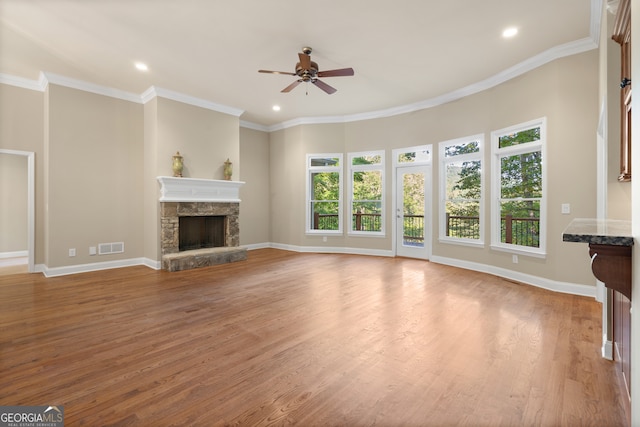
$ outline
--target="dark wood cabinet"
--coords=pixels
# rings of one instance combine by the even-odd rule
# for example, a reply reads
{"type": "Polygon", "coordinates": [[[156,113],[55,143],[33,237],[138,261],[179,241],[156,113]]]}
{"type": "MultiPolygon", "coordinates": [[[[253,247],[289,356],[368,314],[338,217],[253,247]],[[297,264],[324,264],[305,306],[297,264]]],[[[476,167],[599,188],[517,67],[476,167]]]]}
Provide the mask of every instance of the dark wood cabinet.
{"type": "Polygon", "coordinates": [[[590,243],[589,248],[589,254],[592,260],[592,271],[595,277],[604,283],[606,287],[612,290],[613,301],[612,305],[614,358],[619,364],[619,368],[625,381],[626,391],[630,395],[631,348],[630,344],[631,334],[631,315],[632,255],[632,246],[624,246],[590,243]]]}

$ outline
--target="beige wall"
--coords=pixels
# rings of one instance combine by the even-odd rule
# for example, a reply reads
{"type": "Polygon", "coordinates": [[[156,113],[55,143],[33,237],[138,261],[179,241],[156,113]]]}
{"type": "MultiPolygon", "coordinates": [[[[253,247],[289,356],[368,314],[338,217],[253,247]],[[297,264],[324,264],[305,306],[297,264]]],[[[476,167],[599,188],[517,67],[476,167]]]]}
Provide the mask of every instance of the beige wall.
{"type": "Polygon", "coordinates": [[[143,105],[91,93],[50,84],[48,88],[48,118],[46,196],[44,203],[48,206],[48,221],[47,234],[48,258],[45,263],[49,268],[143,257],[143,105]],[[89,247],[112,242],[125,242],[125,252],[120,254],[89,256],[89,247]],[[77,257],[69,257],[69,248],[76,248],[77,257]]]}
{"type": "Polygon", "coordinates": [[[271,242],[271,227],[269,183],[270,175],[269,148],[269,133],[245,128],[240,128],[240,162],[242,166],[242,172],[237,179],[246,183],[240,188],[240,245],[257,245],[271,242]]]}
{"type": "MultiPolygon", "coordinates": [[[[387,216],[386,238],[330,237],[324,243],[321,237],[305,235],[305,157],[307,153],[348,152],[384,149],[387,157],[386,214],[391,208],[391,149],[432,143],[436,160],[438,142],[484,132],[487,144],[492,130],[547,116],[548,128],[548,256],[543,260],[521,255],[519,264],[511,263],[511,255],[490,250],[488,236],[483,249],[438,243],[437,236],[438,222],[433,220],[432,245],[435,256],[485,264],[564,282],[593,284],[584,245],[561,242],[561,232],[573,217],[595,217],[595,188],[596,130],[598,115],[598,52],[593,51],[552,62],[489,90],[441,106],[392,117],[335,124],[303,125],[268,133],[242,128],[237,117],[163,98],[155,98],[143,105],[50,84],[45,93],[0,85],[0,119],[20,122],[19,130],[1,128],[2,148],[35,151],[38,177],[36,184],[36,209],[39,216],[36,232],[37,255],[35,263],[45,263],[49,268],[105,261],[106,257],[88,257],[88,247],[103,242],[125,241],[125,253],[108,259],[144,258],[159,261],[157,175],[171,175],[171,157],[179,150],[184,157],[186,177],[222,179],[222,164],[228,157],[234,164],[234,179],[247,182],[241,191],[241,240],[244,245],[270,243],[306,247],[336,247],[391,251],[391,215],[387,216]],[[572,215],[560,215],[561,203],[571,203],[572,215]],[[75,259],[68,256],[68,248],[78,249],[75,259]],[[49,203],[48,218],[43,215],[45,203],[49,203]]],[[[438,203],[437,180],[434,180],[432,206],[438,203]]],[[[486,149],[484,170],[488,171],[490,153],[486,149]]],[[[433,177],[438,177],[438,161],[433,162],[433,177]]],[[[485,228],[489,227],[487,203],[485,228]]]]}
{"type": "Polygon", "coordinates": [[[240,173],[239,153],[239,119],[233,116],[203,108],[182,103],[164,98],[157,98],[157,172],[159,176],[172,176],[172,157],[178,150],[183,157],[184,166],[183,177],[209,179],[224,179],[223,164],[228,157],[233,164],[234,175],[232,179],[236,180],[240,173]]]}
{"type": "Polygon", "coordinates": [[[153,98],[144,105],[144,216],[143,232],[144,238],[144,247],[143,252],[146,259],[157,261],[161,260],[160,238],[159,234],[160,226],[160,212],[158,199],[159,195],[159,186],[157,181],[159,160],[158,159],[158,98],[153,98]]]}
{"type": "MultiPolygon", "coordinates": [[[[240,127],[238,117],[162,98],[153,98],[144,105],[53,84],[48,85],[44,92],[0,84],[0,149],[36,152],[36,263],[48,269],[78,265],[144,258],[153,261],[160,260],[158,209],[159,187],[156,176],[171,175],[172,156],[179,150],[185,159],[184,177],[223,179],[223,163],[228,157],[234,164],[234,180],[241,176],[239,137],[240,127]],[[112,242],[125,242],[125,253],[90,257],[89,247],[112,242]],[[76,248],[76,257],[69,257],[70,248],[76,248]]],[[[261,187],[260,194],[269,194],[261,187]]],[[[0,218],[6,217],[4,210],[0,218]]]]}
{"type": "Polygon", "coordinates": [[[27,157],[20,155],[6,154],[0,153],[0,207],[0,254],[27,251],[28,247],[27,240],[27,186],[28,180],[27,157]]]}
{"type": "Polygon", "coordinates": [[[305,151],[301,143],[303,127],[297,126],[270,134],[270,186],[268,190],[270,194],[271,238],[273,243],[282,243],[301,246],[304,233],[304,200],[305,151]]]}
{"type": "MultiPolygon", "coordinates": [[[[521,255],[518,264],[513,264],[511,254],[489,250],[489,236],[483,249],[439,243],[437,239],[437,221],[433,220],[432,241],[434,255],[504,268],[557,281],[593,285],[596,280],[591,276],[586,246],[562,242],[561,234],[572,218],[594,217],[596,213],[596,187],[594,170],[596,161],[596,135],[598,116],[598,52],[592,51],[555,61],[491,89],[441,106],[393,117],[332,125],[304,125],[275,132],[271,135],[272,184],[272,240],[285,245],[322,246],[320,237],[304,235],[305,155],[309,153],[344,152],[384,149],[387,157],[386,196],[387,230],[391,230],[391,149],[433,143],[434,159],[438,158],[437,145],[440,141],[482,133],[487,144],[485,155],[486,190],[485,210],[487,217],[484,227],[489,228],[489,199],[490,131],[543,117],[547,117],[548,212],[548,244],[546,260],[521,255]],[[571,203],[572,215],[561,215],[561,203],[571,203]]],[[[330,237],[327,246],[392,250],[391,233],[386,238],[330,237]]],[[[437,179],[439,167],[436,159],[433,166],[434,183],[432,205],[438,205],[437,179]]]]}
{"type": "MultiPolygon", "coordinates": [[[[44,94],[38,91],[0,84],[0,148],[4,149],[31,152],[35,153],[35,200],[43,200],[44,192],[44,94]]],[[[45,243],[44,239],[45,219],[44,203],[36,203],[35,210],[35,263],[43,263],[45,255],[45,243]]],[[[5,211],[4,204],[0,204],[0,211],[5,211]]]]}

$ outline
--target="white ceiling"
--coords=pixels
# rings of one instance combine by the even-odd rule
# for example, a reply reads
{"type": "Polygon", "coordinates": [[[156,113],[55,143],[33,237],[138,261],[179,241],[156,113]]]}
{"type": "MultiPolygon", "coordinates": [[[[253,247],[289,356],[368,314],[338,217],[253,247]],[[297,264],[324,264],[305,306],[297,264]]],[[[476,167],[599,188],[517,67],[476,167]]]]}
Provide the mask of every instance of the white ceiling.
{"type": "Polygon", "coordinates": [[[153,86],[245,111],[239,119],[267,128],[289,121],[330,116],[353,117],[425,106],[493,85],[555,58],[597,47],[602,0],[357,0],[294,1],[288,0],[0,0],[0,74],[38,81],[41,71],[140,95],[153,86]],[[293,71],[302,46],[312,46],[312,58],[322,70],[351,67],[356,71],[354,77],[334,77],[322,79],[339,90],[330,96],[314,86],[302,84],[288,94],[279,92],[295,80],[292,76],[257,73],[258,69],[293,71]],[[510,40],[501,38],[503,28],[517,26],[520,34],[510,40]],[[137,60],[149,64],[146,74],[133,68],[137,60]],[[274,104],[281,105],[281,112],[271,111],[274,104]]]}

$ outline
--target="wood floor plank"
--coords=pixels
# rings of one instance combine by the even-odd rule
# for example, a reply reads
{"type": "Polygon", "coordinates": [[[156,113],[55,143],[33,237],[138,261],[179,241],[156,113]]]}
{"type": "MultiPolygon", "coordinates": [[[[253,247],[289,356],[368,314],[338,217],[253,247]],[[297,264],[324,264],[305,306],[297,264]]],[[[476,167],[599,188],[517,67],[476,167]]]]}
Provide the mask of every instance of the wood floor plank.
{"type": "Polygon", "coordinates": [[[601,358],[601,306],[594,299],[550,292],[484,274],[412,259],[328,254],[300,254],[272,249],[250,251],[247,261],[173,273],[133,267],[45,279],[37,274],[0,275],[0,405],[64,405],[67,425],[167,426],[204,425],[302,425],[307,426],[482,425],[628,425],[628,401],[619,383],[614,363],[601,358]]]}

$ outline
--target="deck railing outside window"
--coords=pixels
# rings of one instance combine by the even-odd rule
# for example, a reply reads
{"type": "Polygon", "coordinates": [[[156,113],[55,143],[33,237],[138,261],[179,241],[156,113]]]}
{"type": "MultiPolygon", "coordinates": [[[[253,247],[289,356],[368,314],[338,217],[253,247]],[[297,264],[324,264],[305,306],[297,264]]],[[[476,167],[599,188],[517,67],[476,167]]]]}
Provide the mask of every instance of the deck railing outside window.
{"type": "MultiPolygon", "coordinates": [[[[540,223],[538,218],[515,218],[510,215],[501,218],[501,234],[503,243],[508,243],[533,247],[539,247],[539,232],[540,223]]],[[[447,214],[446,221],[446,236],[479,239],[479,217],[465,216],[458,216],[447,214]]],[[[424,217],[420,215],[404,215],[404,235],[405,241],[422,242],[424,238],[424,217]]],[[[371,231],[379,229],[380,214],[373,214],[353,213],[354,229],[360,231],[371,231]]],[[[317,230],[337,230],[338,214],[325,214],[315,213],[313,228],[317,230]]]]}
{"type": "MultiPolygon", "coordinates": [[[[354,225],[353,229],[356,231],[377,231],[381,229],[381,214],[365,213],[354,213],[352,220],[354,225]]],[[[314,220],[313,229],[320,230],[333,230],[337,229],[338,219],[338,214],[321,214],[316,212],[314,215],[314,220]]]]}
{"type": "MultiPolygon", "coordinates": [[[[404,215],[404,240],[415,243],[420,243],[424,241],[424,215],[404,215]]],[[[352,219],[354,226],[354,230],[359,231],[375,231],[380,230],[381,214],[354,213],[352,219]]],[[[313,230],[333,230],[337,229],[338,219],[338,214],[321,214],[316,212],[314,216],[313,230]]]]}
{"type": "MultiPolygon", "coordinates": [[[[501,242],[506,243],[532,247],[539,247],[539,243],[540,223],[539,218],[515,218],[511,215],[505,215],[501,220],[501,242]]],[[[479,239],[479,218],[470,216],[457,216],[446,214],[446,235],[454,237],[464,238],[479,239]]]]}

